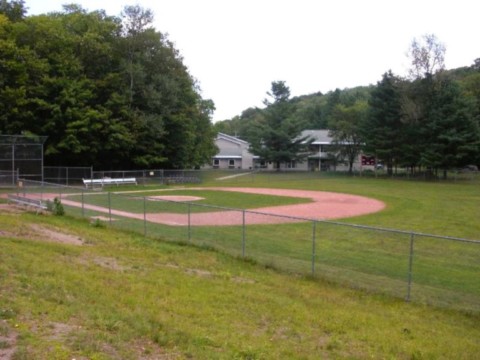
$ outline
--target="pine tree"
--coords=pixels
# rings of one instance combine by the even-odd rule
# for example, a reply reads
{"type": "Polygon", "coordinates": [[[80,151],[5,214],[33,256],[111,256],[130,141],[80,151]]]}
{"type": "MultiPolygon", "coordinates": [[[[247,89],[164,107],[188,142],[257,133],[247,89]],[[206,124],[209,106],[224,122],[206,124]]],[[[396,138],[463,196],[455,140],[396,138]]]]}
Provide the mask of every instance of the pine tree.
{"type": "Polygon", "coordinates": [[[373,91],[369,102],[370,110],[363,127],[363,137],[366,143],[365,145],[366,152],[376,156],[380,160],[384,162],[387,168],[389,174],[393,174],[393,166],[399,163],[401,156],[400,150],[403,141],[402,130],[403,126],[402,119],[402,114],[400,80],[390,71],[383,75],[382,79],[373,91]]]}
{"type": "Polygon", "coordinates": [[[271,93],[267,93],[273,100],[273,102],[267,99],[263,102],[267,107],[264,112],[263,121],[258,125],[256,138],[251,142],[251,149],[252,153],[259,156],[266,161],[275,163],[275,169],[280,170],[281,164],[296,161],[301,161],[308,156],[308,142],[306,137],[301,137],[300,135],[303,128],[303,124],[293,119],[293,114],[296,108],[289,101],[290,91],[283,81],[272,82],[271,93]]]}

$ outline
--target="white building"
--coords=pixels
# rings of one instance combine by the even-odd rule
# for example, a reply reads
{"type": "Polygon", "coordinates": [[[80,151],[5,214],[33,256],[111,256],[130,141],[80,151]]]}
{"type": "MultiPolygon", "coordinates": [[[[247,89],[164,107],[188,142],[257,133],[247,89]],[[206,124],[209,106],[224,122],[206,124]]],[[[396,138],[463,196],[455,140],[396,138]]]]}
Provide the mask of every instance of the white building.
{"type": "MultiPolygon", "coordinates": [[[[344,171],[348,170],[348,165],[336,157],[337,152],[329,130],[303,130],[299,137],[307,137],[313,140],[310,145],[308,157],[302,162],[296,161],[280,164],[281,170],[302,171],[322,171],[335,170],[344,171]]],[[[236,137],[221,133],[219,132],[215,141],[219,151],[212,159],[212,167],[215,169],[241,169],[245,170],[257,168],[274,169],[274,164],[266,162],[249,152],[249,143],[236,137]]],[[[354,168],[361,169],[360,161],[361,157],[359,155],[359,159],[354,164],[354,168]]]]}
{"type": "Polygon", "coordinates": [[[215,169],[254,169],[254,155],[249,152],[249,143],[238,138],[222,133],[218,133],[215,143],[220,151],[212,158],[212,167],[215,169]]]}

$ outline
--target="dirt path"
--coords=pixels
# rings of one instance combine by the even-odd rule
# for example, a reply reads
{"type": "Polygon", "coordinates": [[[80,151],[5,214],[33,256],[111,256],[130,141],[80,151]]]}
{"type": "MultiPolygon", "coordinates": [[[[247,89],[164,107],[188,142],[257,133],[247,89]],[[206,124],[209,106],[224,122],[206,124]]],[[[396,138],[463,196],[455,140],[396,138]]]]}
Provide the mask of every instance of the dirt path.
{"type": "MultiPolygon", "coordinates": [[[[377,212],[385,208],[385,204],[377,200],[361,196],[329,192],[283,189],[226,187],[215,187],[211,188],[192,188],[188,190],[214,190],[228,192],[236,192],[305,198],[312,199],[310,203],[248,209],[245,214],[245,223],[250,224],[267,224],[306,221],[298,218],[314,219],[319,220],[336,219],[357,216],[377,212]]],[[[189,220],[188,214],[168,213],[146,213],[146,221],[176,226],[187,226],[189,222],[193,226],[210,226],[241,225],[244,220],[242,210],[232,210],[228,211],[201,213],[192,213],[189,220]]],[[[112,216],[126,217],[143,220],[145,215],[111,209],[112,216]]],[[[83,208],[108,214],[108,208],[93,205],[85,204],[83,208]]],[[[81,207],[81,203],[62,198],[62,203],[69,206],[81,207]]],[[[54,198],[57,194],[43,194],[43,198],[54,198]]]]}

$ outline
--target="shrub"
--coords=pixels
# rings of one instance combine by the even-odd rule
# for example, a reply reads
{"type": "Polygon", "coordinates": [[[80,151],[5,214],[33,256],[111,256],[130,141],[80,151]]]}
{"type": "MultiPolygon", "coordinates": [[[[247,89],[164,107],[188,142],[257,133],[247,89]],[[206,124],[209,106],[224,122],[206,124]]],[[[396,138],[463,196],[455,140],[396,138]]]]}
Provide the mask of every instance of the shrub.
{"type": "Polygon", "coordinates": [[[60,200],[56,197],[55,197],[51,206],[51,210],[53,214],[58,216],[62,216],[66,213],[65,212],[64,208],[60,200]]]}

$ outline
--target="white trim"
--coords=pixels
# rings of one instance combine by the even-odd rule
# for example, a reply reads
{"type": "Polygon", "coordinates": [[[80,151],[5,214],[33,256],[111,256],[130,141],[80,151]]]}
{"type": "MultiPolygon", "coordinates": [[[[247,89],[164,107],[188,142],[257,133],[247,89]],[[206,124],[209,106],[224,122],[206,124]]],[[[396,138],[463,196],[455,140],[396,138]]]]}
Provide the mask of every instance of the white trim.
{"type": "Polygon", "coordinates": [[[212,158],[214,159],[242,159],[242,156],[236,155],[217,155],[212,158]]]}

